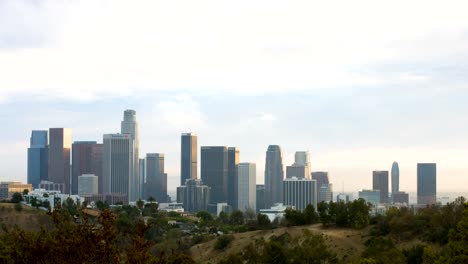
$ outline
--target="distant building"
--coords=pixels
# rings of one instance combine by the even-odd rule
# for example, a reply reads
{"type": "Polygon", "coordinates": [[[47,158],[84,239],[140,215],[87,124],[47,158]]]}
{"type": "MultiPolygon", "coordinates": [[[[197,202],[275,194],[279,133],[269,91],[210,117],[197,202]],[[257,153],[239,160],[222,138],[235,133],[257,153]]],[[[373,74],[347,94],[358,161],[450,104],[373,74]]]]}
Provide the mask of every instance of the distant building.
{"type": "Polygon", "coordinates": [[[30,185],[31,183],[34,188],[37,188],[41,180],[48,180],[48,130],[33,130],[31,134],[30,142],[30,146],[28,149],[28,164],[27,173],[28,171],[27,181],[30,185]]]}
{"type": "Polygon", "coordinates": [[[121,135],[129,135],[131,139],[130,142],[130,161],[129,165],[130,169],[128,185],[128,193],[129,201],[136,201],[142,197],[140,191],[141,186],[139,170],[139,134],[138,123],[136,119],[136,111],[129,109],[124,111],[123,121],[121,121],[121,135]]]}
{"type": "Polygon", "coordinates": [[[256,210],[256,163],[239,163],[237,167],[238,174],[237,178],[238,180],[237,184],[238,196],[238,200],[237,204],[239,210],[244,211],[248,209],[256,210]]]}
{"type": "Polygon", "coordinates": [[[146,190],[147,198],[152,197],[160,203],[168,202],[167,187],[167,175],[164,168],[164,154],[160,153],[148,153],[146,157],[146,190]]]}
{"type": "Polygon", "coordinates": [[[364,199],[365,201],[370,203],[376,206],[380,203],[381,203],[381,194],[380,190],[361,190],[363,191],[359,191],[359,197],[360,199],[364,199]]]}
{"type": "Polygon", "coordinates": [[[348,195],[344,193],[341,193],[337,195],[337,200],[336,200],[337,202],[342,201],[346,203],[348,203],[350,200],[349,195],[348,195]]]}
{"type": "Polygon", "coordinates": [[[333,185],[331,184],[324,184],[319,187],[318,188],[318,203],[323,202],[321,201],[328,202],[333,201],[333,185]]]}
{"type": "Polygon", "coordinates": [[[228,150],[228,204],[233,208],[237,209],[238,207],[237,200],[238,202],[238,193],[237,186],[238,188],[237,169],[237,165],[239,164],[240,160],[240,152],[239,148],[235,147],[229,147],[228,150]]]}
{"type": "Polygon", "coordinates": [[[65,189],[63,193],[68,194],[71,192],[70,186],[71,178],[70,171],[71,171],[70,167],[71,161],[70,162],[71,140],[71,128],[49,128],[49,154],[48,177],[48,181],[60,184],[64,184],[65,189]]]}
{"type": "Polygon", "coordinates": [[[109,205],[116,205],[118,204],[127,205],[129,204],[128,195],[124,194],[117,193],[113,194],[99,194],[83,195],[84,200],[89,203],[93,202],[95,203],[99,201],[106,203],[109,205]]]}
{"type": "Polygon", "coordinates": [[[286,169],[286,178],[288,178],[289,179],[294,177],[298,179],[310,179],[310,175],[306,174],[308,173],[308,169],[306,166],[294,163],[290,166],[287,166],[286,169]]]}
{"type": "Polygon", "coordinates": [[[84,174],[78,177],[78,196],[82,196],[86,194],[98,194],[98,177],[93,174],[84,174]]]}
{"type": "MultiPolygon", "coordinates": [[[[126,134],[125,135],[119,134],[106,134],[103,136],[104,148],[104,158],[103,181],[104,185],[102,189],[104,194],[124,194],[128,196],[130,192],[131,176],[133,172],[133,145],[131,136],[126,134]]],[[[131,201],[130,196],[129,199],[131,201]]]]}
{"type": "Polygon", "coordinates": [[[261,185],[257,184],[256,187],[256,210],[258,213],[260,209],[264,209],[266,208],[265,203],[265,187],[262,183],[261,185]]]}
{"type": "Polygon", "coordinates": [[[38,189],[43,189],[47,191],[58,191],[63,194],[64,194],[65,190],[65,184],[63,183],[56,183],[49,181],[41,181],[38,189]]]}
{"type": "Polygon", "coordinates": [[[267,216],[271,222],[275,221],[275,220],[279,221],[283,218],[285,214],[285,210],[289,208],[293,209],[297,209],[293,206],[285,206],[284,204],[280,203],[276,203],[268,209],[260,209],[260,214],[263,214],[267,216]]]}
{"type": "Polygon", "coordinates": [[[201,178],[204,184],[205,184],[211,188],[210,193],[210,204],[224,203],[228,202],[228,148],[225,146],[201,146],[201,178]]]}
{"type": "Polygon", "coordinates": [[[277,145],[270,145],[267,150],[266,154],[265,173],[265,205],[267,208],[272,206],[277,203],[283,203],[283,188],[284,170],[281,147],[277,145]]]}
{"type": "Polygon", "coordinates": [[[313,172],[311,173],[312,177],[312,179],[317,181],[317,186],[319,187],[325,184],[330,184],[328,173],[329,172],[318,171],[317,172],[313,172]]]}
{"type": "Polygon", "coordinates": [[[399,166],[397,162],[396,161],[392,164],[391,173],[391,186],[392,196],[393,198],[393,194],[399,193],[399,166]]]}
{"type": "Polygon", "coordinates": [[[14,193],[18,193],[23,194],[24,189],[25,190],[32,191],[32,184],[26,184],[19,182],[1,182],[0,185],[0,200],[11,200],[14,193]]]}
{"type": "Polygon", "coordinates": [[[177,188],[177,203],[183,203],[185,212],[189,212],[196,213],[200,211],[205,211],[207,210],[210,197],[210,187],[203,184],[202,180],[198,179],[190,179],[186,181],[185,185],[181,186],[177,188]]]}
{"type": "Polygon", "coordinates": [[[283,204],[287,206],[293,206],[299,210],[304,210],[309,203],[317,210],[317,185],[315,180],[300,179],[294,178],[289,179],[285,179],[283,182],[283,200],[284,200],[283,204]]]}
{"type": "Polygon", "coordinates": [[[197,152],[198,148],[197,141],[197,135],[194,133],[183,133],[181,137],[181,180],[180,185],[184,185],[187,179],[197,179],[197,172],[198,168],[197,164],[198,158],[197,152]]]}
{"type": "Polygon", "coordinates": [[[395,203],[399,203],[408,205],[409,203],[409,194],[404,192],[397,192],[392,195],[393,197],[393,202],[395,203]]]}
{"type": "MultiPolygon", "coordinates": [[[[72,145],[72,177],[71,194],[78,194],[78,176],[86,174],[92,174],[98,177],[98,184],[102,185],[103,175],[103,144],[99,144],[95,141],[75,141],[72,145]]],[[[102,188],[95,193],[102,192],[102,188]]]]}
{"type": "Polygon", "coordinates": [[[420,204],[429,205],[436,204],[436,195],[437,191],[436,184],[437,169],[435,163],[417,163],[417,203],[420,204]]]}
{"type": "Polygon", "coordinates": [[[388,189],[389,191],[389,175],[388,171],[373,171],[373,190],[380,190],[380,196],[381,194],[380,201],[382,203],[386,203],[388,202],[389,194],[388,189]]]}
{"type": "Polygon", "coordinates": [[[147,194],[146,193],[146,163],[145,158],[140,158],[139,161],[139,165],[140,183],[140,192],[142,197],[144,198],[148,198],[147,194]]]}
{"type": "Polygon", "coordinates": [[[296,151],[295,156],[295,164],[304,166],[305,168],[305,177],[303,178],[310,179],[311,167],[310,159],[310,155],[309,151],[296,151]]]}

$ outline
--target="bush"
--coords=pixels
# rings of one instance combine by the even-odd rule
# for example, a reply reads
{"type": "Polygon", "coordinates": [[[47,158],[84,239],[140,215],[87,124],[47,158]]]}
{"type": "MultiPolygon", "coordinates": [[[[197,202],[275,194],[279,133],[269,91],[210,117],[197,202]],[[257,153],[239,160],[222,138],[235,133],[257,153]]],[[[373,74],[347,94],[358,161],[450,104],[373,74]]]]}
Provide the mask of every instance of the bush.
{"type": "Polygon", "coordinates": [[[230,243],[234,240],[234,237],[231,235],[223,235],[219,237],[215,243],[214,248],[214,249],[219,250],[223,250],[228,247],[230,243]]]}
{"type": "Polygon", "coordinates": [[[16,203],[14,207],[17,212],[18,210],[18,212],[22,211],[23,207],[22,207],[21,203],[16,203]]]}

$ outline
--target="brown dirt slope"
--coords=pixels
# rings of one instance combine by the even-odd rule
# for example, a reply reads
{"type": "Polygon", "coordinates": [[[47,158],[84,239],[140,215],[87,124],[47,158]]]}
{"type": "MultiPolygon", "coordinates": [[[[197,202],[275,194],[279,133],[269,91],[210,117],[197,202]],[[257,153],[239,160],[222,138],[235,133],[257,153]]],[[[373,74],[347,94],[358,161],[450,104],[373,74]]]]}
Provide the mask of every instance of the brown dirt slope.
{"type": "Polygon", "coordinates": [[[234,234],[233,233],[234,239],[230,245],[223,251],[214,250],[214,244],[216,240],[193,246],[190,250],[191,256],[199,263],[216,263],[221,259],[232,253],[234,254],[242,251],[243,248],[256,239],[264,238],[268,240],[271,236],[275,235],[278,236],[286,232],[290,234],[293,239],[303,235],[303,229],[307,229],[316,234],[323,234],[326,244],[337,254],[339,258],[351,262],[359,257],[365,248],[364,243],[368,238],[369,229],[360,230],[337,228],[322,228],[320,224],[315,225],[294,227],[286,227],[273,230],[265,230],[234,234]]]}
{"type": "MultiPolygon", "coordinates": [[[[16,225],[20,228],[26,231],[38,231],[43,225],[46,229],[50,229],[53,226],[51,221],[44,211],[37,209],[24,205],[22,205],[22,210],[19,212],[14,209],[15,204],[9,203],[0,203],[0,226],[4,225],[9,228],[13,227],[16,225]]],[[[0,228],[0,232],[4,232],[1,230],[0,228]]]]}

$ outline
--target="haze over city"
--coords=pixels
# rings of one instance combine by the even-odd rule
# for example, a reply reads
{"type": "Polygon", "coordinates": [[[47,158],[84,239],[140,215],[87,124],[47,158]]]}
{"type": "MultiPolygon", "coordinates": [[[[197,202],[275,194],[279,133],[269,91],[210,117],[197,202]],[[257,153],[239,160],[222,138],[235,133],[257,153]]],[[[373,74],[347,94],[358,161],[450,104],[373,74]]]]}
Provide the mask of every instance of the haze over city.
{"type": "Polygon", "coordinates": [[[232,4],[215,1],[194,2],[156,1],[127,4],[94,1],[70,3],[15,1],[1,1],[0,7],[0,121],[3,125],[0,147],[0,180],[27,181],[27,151],[31,130],[58,127],[71,127],[73,141],[92,140],[102,142],[102,134],[119,132],[124,109],[136,109],[140,136],[140,153],[160,152],[165,154],[168,190],[175,190],[180,180],[180,134],[191,130],[198,134],[198,146],[218,145],[235,146],[240,149],[240,160],[257,163],[257,183],[264,183],[265,153],[269,144],[282,145],[285,166],[293,163],[295,151],[310,150],[312,171],[328,171],[336,191],[353,191],[372,187],[372,170],[390,170],[393,161],[398,161],[400,168],[400,190],[416,191],[416,163],[421,162],[437,162],[437,191],[464,191],[468,172],[468,92],[467,83],[468,29],[467,4],[458,0],[442,6],[430,1],[376,3],[372,1],[341,3],[339,9],[330,3],[259,1],[258,5],[243,0],[232,4]]]}

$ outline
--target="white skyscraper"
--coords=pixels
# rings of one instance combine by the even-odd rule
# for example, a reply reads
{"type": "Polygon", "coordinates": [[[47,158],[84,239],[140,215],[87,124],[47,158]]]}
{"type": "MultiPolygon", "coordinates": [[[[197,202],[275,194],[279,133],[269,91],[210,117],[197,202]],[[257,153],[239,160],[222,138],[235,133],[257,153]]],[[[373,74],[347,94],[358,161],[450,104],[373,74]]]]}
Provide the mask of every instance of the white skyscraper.
{"type": "Polygon", "coordinates": [[[132,150],[133,146],[131,136],[126,134],[125,135],[119,134],[105,134],[103,137],[104,150],[103,167],[103,190],[104,194],[124,194],[129,195],[130,189],[130,181],[133,167],[132,163],[133,161],[132,150]]]}
{"type": "Polygon", "coordinates": [[[306,179],[310,179],[311,171],[310,155],[309,151],[296,151],[295,156],[295,164],[305,166],[305,171],[306,179]]]}
{"type": "Polygon", "coordinates": [[[238,175],[237,180],[238,188],[238,199],[237,204],[239,210],[244,211],[248,209],[256,210],[256,163],[239,163],[237,166],[237,171],[238,175]]]}
{"type": "Polygon", "coordinates": [[[91,194],[97,194],[98,192],[98,177],[93,174],[84,174],[78,177],[78,195],[91,194]]]}
{"type": "Polygon", "coordinates": [[[129,185],[130,185],[129,196],[129,201],[135,201],[141,198],[141,184],[139,170],[139,142],[138,123],[136,119],[136,111],[132,110],[124,110],[124,119],[121,123],[121,134],[126,134],[131,136],[132,142],[131,154],[132,158],[131,163],[131,171],[129,185]]]}

